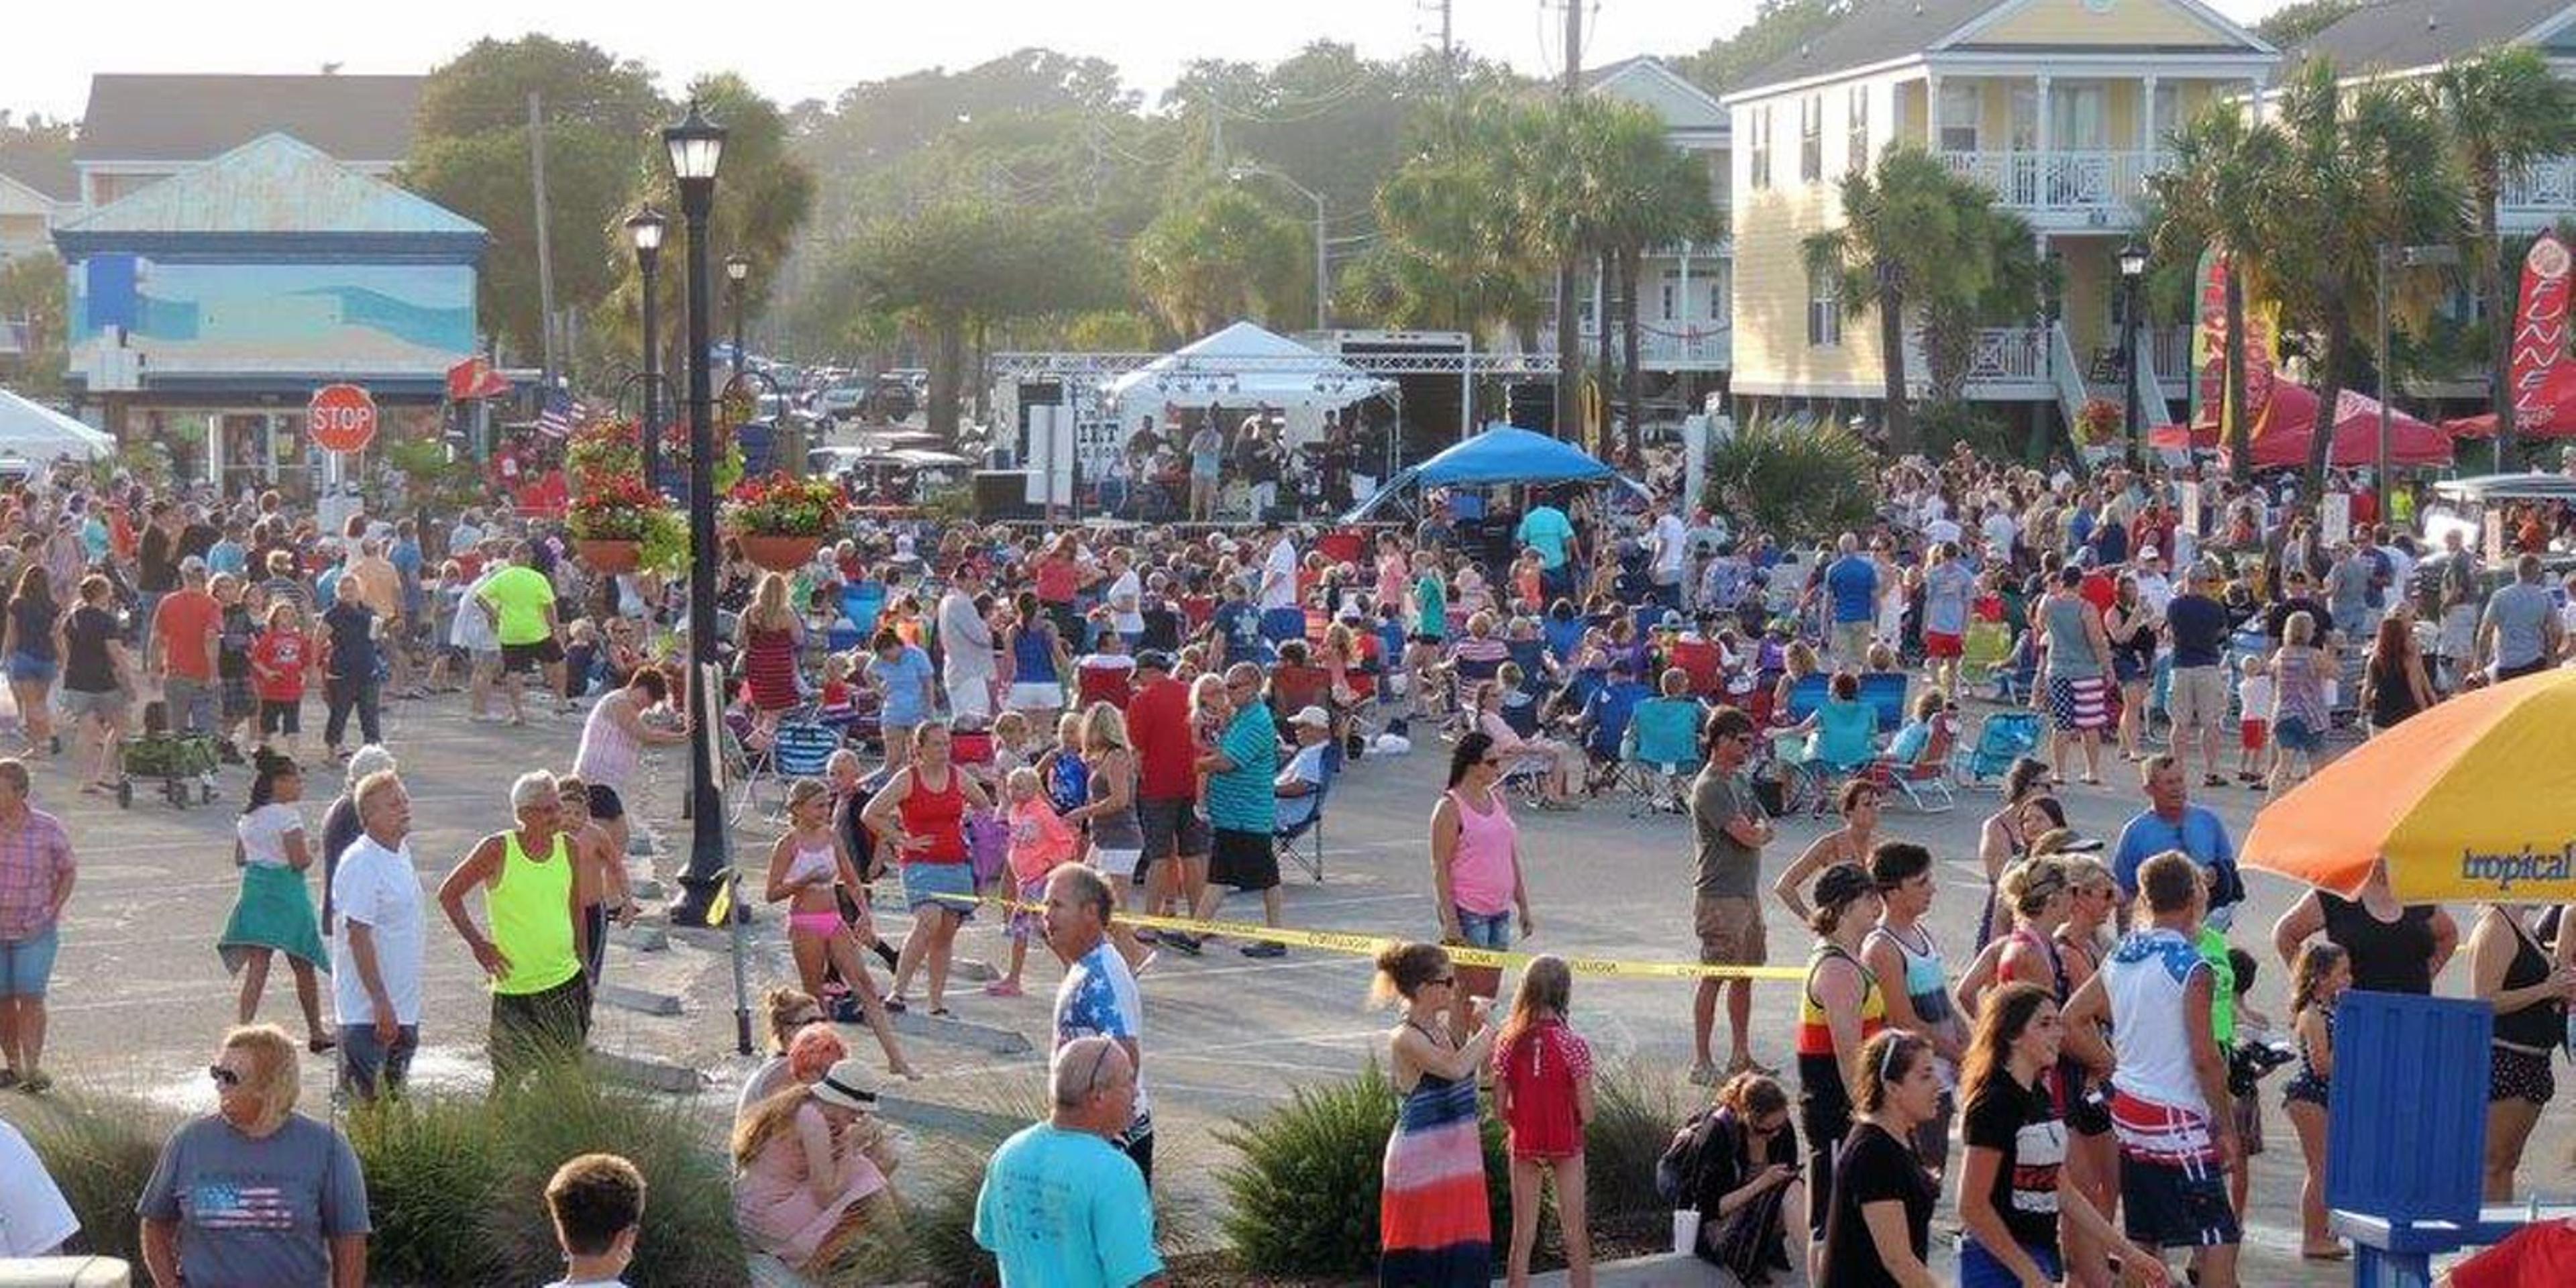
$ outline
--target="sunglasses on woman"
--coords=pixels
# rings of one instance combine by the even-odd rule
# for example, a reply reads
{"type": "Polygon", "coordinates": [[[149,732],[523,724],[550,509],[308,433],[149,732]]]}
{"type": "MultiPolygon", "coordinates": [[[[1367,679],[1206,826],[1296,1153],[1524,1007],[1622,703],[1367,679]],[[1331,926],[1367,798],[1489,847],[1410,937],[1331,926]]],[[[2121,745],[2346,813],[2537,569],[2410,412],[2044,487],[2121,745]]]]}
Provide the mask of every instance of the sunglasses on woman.
{"type": "Polygon", "coordinates": [[[243,1078],[238,1072],[227,1067],[218,1064],[209,1066],[208,1075],[218,1088],[230,1089],[240,1086],[243,1078]]]}

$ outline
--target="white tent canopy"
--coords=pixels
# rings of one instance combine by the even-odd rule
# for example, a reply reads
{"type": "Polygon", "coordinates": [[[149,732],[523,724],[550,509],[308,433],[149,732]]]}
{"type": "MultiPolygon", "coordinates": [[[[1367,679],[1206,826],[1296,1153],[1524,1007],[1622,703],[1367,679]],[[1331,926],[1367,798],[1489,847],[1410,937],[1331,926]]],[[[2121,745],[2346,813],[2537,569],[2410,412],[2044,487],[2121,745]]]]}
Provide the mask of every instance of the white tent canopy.
{"type": "Polygon", "coordinates": [[[1198,408],[1216,405],[1247,410],[1267,406],[1320,419],[1321,412],[1342,408],[1385,391],[1392,383],[1246,321],[1239,321],[1108,382],[1108,395],[1124,417],[1168,406],[1198,408]]]}
{"type": "Polygon", "coordinates": [[[12,455],[34,462],[48,463],[65,458],[90,462],[113,454],[117,445],[113,437],[71,417],[0,388],[0,456],[12,455]]]}

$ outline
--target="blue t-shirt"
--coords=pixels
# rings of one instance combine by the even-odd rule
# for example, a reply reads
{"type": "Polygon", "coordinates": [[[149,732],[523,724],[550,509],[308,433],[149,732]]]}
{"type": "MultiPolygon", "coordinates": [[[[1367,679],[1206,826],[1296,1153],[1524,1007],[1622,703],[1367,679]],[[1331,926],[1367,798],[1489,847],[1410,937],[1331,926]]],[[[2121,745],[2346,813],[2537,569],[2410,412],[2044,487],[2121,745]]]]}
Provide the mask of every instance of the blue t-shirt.
{"type": "Polygon", "coordinates": [[[2180,850],[2205,869],[2236,859],[2224,823],[2210,809],[2186,804],[2179,824],[2170,823],[2152,810],[2143,811],[2128,822],[2119,837],[2112,872],[2126,897],[2135,898],[2139,870],[2145,861],[2167,851],[2180,850]]]}
{"type": "Polygon", "coordinates": [[[294,1288],[324,1288],[331,1278],[326,1244],[332,1238],[371,1232],[364,1175],[348,1141],[326,1125],[294,1114],[271,1136],[254,1141],[212,1114],[192,1121],[171,1134],[135,1208],[142,1219],[178,1223],[180,1269],[185,1282],[204,1285],[255,1284],[294,1288]]]}
{"type": "Polygon", "coordinates": [[[1218,829],[1270,835],[1276,824],[1275,778],[1280,744],[1275,722],[1267,706],[1255,703],[1237,712],[1221,737],[1216,750],[1234,764],[1235,769],[1207,777],[1208,814],[1211,824],[1218,829]]]}
{"type": "Polygon", "coordinates": [[[2166,615],[2174,646],[2174,667],[2213,667],[2221,664],[2228,633],[2228,620],[2225,608],[2211,597],[2195,593],[2187,593],[2174,597],[2168,604],[2166,615]]]}
{"type": "Polygon", "coordinates": [[[1833,620],[1839,623],[1872,621],[1877,611],[1878,574],[1871,561],[1856,553],[1838,558],[1826,571],[1825,584],[1830,600],[1833,620]]]}
{"type": "Polygon", "coordinates": [[[1099,1135],[1062,1129],[1041,1121],[1005,1140],[990,1160],[977,1199],[972,1232],[977,1243],[996,1255],[1004,1283],[1059,1288],[1123,1288],[1163,1272],[1154,1244],[1152,1203],[1141,1174],[1132,1160],[1099,1135]]]}
{"type": "Polygon", "coordinates": [[[388,553],[388,560],[396,570],[400,579],[402,608],[406,615],[418,616],[424,597],[420,575],[424,562],[422,553],[416,542],[398,540],[388,553]]]}
{"type": "Polygon", "coordinates": [[[1552,506],[1540,505],[1527,512],[1515,532],[1515,541],[1539,550],[1544,566],[1551,569],[1562,567],[1567,560],[1568,546],[1575,535],[1575,530],[1565,514],[1552,506]]]}
{"type": "Polygon", "coordinates": [[[872,658],[867,665],[869,676],[884,688],[885,696],[880,718],[883,723],[902,728],[921,724],[929,715],[923,700],[924,682],[932,678],[934,672],[928,655],[920,647],[907,645],[891,664],[880,657],[872,658]]]}
{"type": "Polygon", "coordinates": [[[1976,589],[1976,576],[1961,561],[1951,560],[1935,566],[1924,575],[1923,630],[1958,637],[1966,633],[1971,598],[1976,589]]]}
{"type": "Polygon", "coordinates": [[[1225,656],[1228,662],[1243,661],[1267,662],[1272,654],[1260,628],[1261,611],[1246,600],[1230,599],[1219,604],[1212,617],[1212,628],[1226,640],[1225,656]]]}
{"type": "Polygon", "coordinates": [[[247,548],[241,543],[227,538],[218,541],[208,548],[205,555],[210,573],[229,573],[237,575],[243,572],[247,562],[247,548]]]}

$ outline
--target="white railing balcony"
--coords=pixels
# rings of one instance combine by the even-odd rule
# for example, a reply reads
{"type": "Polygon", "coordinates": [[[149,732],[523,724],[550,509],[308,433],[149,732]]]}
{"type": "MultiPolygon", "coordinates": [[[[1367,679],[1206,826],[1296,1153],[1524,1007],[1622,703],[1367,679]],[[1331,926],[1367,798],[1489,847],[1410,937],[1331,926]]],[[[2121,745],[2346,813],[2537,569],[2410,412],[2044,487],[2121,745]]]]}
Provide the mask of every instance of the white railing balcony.
{"type": "Polygon", "coordinates": [[[1969,365],[1968,376],[1970,383],[2039,383],[2050,379],[2048,332],[2043,326],[1983,328],[1979,331],[1969,365]]]}
{"type": "MultiPolygon", "coordinates": [[[[1731,367],[1731,325],[1724,321],[1691,322],[1639,320],[1639,362],[1643,368],[1663,370],[1725,370],[1731,367]]],[[[1578,329],[1579,342],[1587,361],[1598,349],[1599,333],[1588,321],[1578,329]]],[[[1552,352],[1556,343],[1554,327],[1542,326],[1536,337],[1539,352],[1552,352]]],[[[1621,340],[1614,332],[1612,342],[1615,352],[1621,340]]]]}
{"type": "Polygon", "coordinates": [[[2144,334],[2148,340],[2152,372],[2170,390],[2182,387],[2192,376],[2191,351],[2195,328],[2186,325],[2149,328],[2144,334]]]}
{"type": "Polygon", "coordinates": [[[2063,150],[2059,151],[1950,151],[1937,154],[1953,173],[1976,180],[1995,192],[2001,204],[2039,222],[2054,226],[2103,226],[2134,221],[2148,176],[2170,168],[2172,155],[2163,151],[2063,150]]]}
{"type": "Polygon", "coordinates": [[[2576,214],[2576,157],[2559,157],[2538,161],[2520,172],[2506,175],[2498,203],[2499,224],[2510,230],[2527,231],[2552,226],[2561,218],[2576,214]]]}

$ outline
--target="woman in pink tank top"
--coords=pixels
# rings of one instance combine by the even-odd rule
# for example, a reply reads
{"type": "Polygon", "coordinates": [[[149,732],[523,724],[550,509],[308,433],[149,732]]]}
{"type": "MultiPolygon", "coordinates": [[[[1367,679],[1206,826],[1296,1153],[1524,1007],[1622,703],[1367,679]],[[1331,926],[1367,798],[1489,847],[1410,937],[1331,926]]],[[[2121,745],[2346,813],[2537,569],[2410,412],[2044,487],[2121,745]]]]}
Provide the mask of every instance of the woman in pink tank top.
{"type": "MultiPolygon", "coordinates": [[[[1535,928],[1517,856],[1517,828],[1500,787],[1502,763],[1493,738],[1480,729],[1463,734],[1454,748],[1447,789],[1439,799],[1431,819],[1432,868],[1444,944],[1501,951],[1511,945],[1513,913],[1517,911],[1520,936],[1527,937],[1535,928]]],[[[1493,998],[1500,987],[1498,967],[1460,965],[1453,1003],[1456,1024],[1465,1025],[1473,997],[1493,998]]]]}

